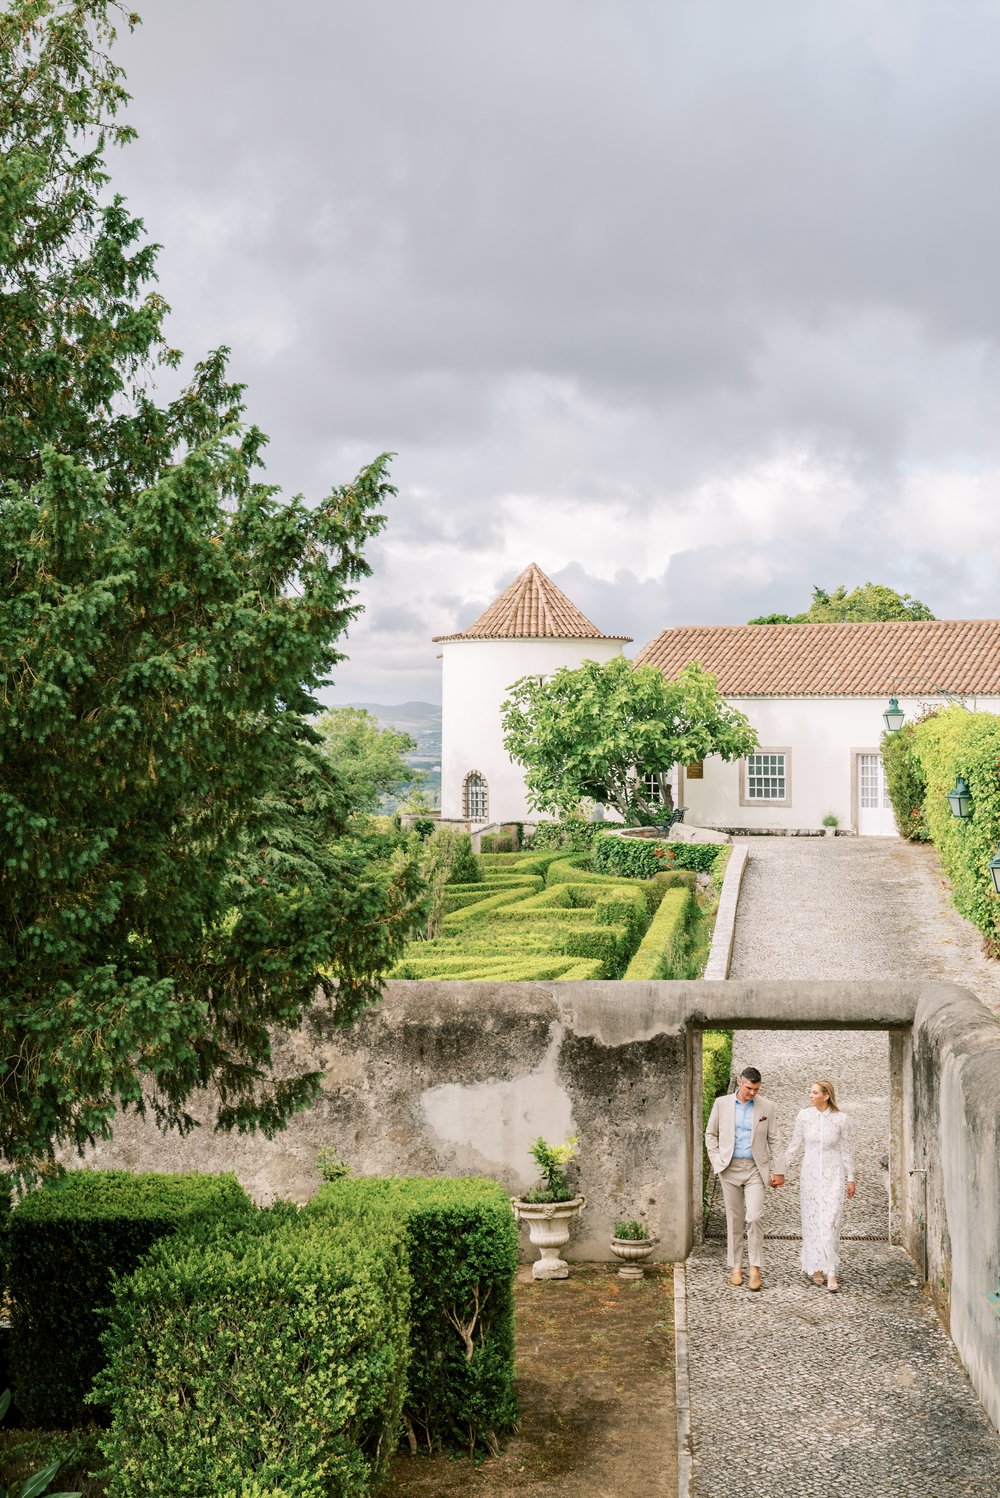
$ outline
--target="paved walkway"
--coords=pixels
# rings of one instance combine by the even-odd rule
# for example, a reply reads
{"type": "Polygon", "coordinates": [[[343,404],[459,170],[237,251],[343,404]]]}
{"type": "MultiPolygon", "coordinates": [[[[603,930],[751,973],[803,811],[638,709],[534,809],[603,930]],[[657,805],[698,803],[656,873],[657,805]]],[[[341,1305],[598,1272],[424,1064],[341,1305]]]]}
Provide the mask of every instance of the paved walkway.
{"type": "MultiPolygon", "coordinates": [[[[761,1498],[889,1498],[912,1493],[928,1498],[995,1498],[1000,1488],[1000,1443],[923,1291],[909,1256],[887,1242],[887,1176],[881,1165],[887,1137],[889,1043],[877,1032],[736,1032],[735,1065],[756,1064],[764,1075],[764,1091],[781,1107],[785,1137],[815,1075],[831,1077],[855,1126],[859,1191],[845,1213],[840,1294],[835,1297],[803,1280],[798,1266],[798,1162],[789,1185],[769,1198],[765,1288],[759,1295],[727,1287],[723,1218],[719,1205],[710,1216],[708,1240],[689,1259],[687,1269],[693,1460],[692,1498],[715,1498],[744,1477],[761,1498]]],[[[1000,1012],[1000,965],[983,957],[978,934],[951,909],[933,850],[886,839],[818,839],[752,838],[736,929],[731,978],[932,978],[966,983],[994,1012],[1000,1012]]]]}

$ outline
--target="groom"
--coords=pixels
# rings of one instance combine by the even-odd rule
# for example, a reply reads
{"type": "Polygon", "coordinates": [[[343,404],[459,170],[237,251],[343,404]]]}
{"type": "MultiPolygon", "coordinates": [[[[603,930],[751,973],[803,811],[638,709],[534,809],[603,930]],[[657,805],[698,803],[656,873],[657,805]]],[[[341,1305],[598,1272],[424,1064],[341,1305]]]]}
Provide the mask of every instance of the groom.
{"type": "Polygon", "coordinates": [[[767,1183],[776,1188],[784,1186],[784,1158],[777,1138],[775,1106],[760,1094],[761,1073],[750,1065],[741,1072],[735,1093],[716,1098],[705,1132],[705,1143],[710,1162],[721,1183],[726,1210],[728,1259],[731,1285],[743,1285],[742,1265],[744,1225],[747,1233],[749,1264],[748,1288],[752,1291],[760,1290],[764,1232],[762,1223],[767,1183]]]}

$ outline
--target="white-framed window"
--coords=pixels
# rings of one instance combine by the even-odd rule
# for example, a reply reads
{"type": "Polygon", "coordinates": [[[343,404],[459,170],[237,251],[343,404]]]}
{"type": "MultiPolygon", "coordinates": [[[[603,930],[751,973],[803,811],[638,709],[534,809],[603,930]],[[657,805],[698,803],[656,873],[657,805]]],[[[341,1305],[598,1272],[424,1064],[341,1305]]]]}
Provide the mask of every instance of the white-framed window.
{"type": "Polygon", "coordinates": [[[479,771],[472,771],[467,774],[463,783],[463,818],[469,821],[486,821],[488,817],[488,785],[485,777],[479,771]]]}
{"type": "Polygon", "coordinates": [[[652,804],[658,805],[663,803],[663,795],[659,776],[654,774],[648,774],[643,777],[646,799],[652,804]]]}
{"type": "Polygon", "coordinates": [[[741,762],[740,806],[768,805],[773,806],[789,806],[791,802],[791,751],[788,747],[776,748],[766,747],[749,756],[741,762]]]}

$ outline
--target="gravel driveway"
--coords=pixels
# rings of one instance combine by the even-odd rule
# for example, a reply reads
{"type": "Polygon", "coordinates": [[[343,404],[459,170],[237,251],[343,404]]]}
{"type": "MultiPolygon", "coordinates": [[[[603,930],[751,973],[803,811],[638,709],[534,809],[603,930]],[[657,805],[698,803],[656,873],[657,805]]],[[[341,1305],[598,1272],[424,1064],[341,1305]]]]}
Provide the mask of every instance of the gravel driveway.
{"type": "MultiPolygon", "coordinates": [[[[781,1108],[785,1137],[815,1075],[831,1078],[855,1126],[859,1189],[845,1216],[840,1295],[834,1296],[803,1281],[798,1266],[797,1172],[769,1201],[765,1289],[757,1295],[727,1286],[723,1217],[717,1205],[710,1216],[708,1239],[687,1264],[694,1498],[716,1498],[741,1471],[757,1492],[782,1498],[894,1498],[913,1492],[932,1498],[995,1498],[1000,1488],[1000,1437],[985,1415],[904,1251],[887,1243],[887,1177],[881,1164],[888,1133],[888,1041],[878,1032],[736,1031],[733,1060],[761,1068],[765,1091],[781,1108]],[[748,1392],[748,1376],[764,1388],[748,1392]]],[[[887,839],[752,838],[737,920],[730,977],[737,979],[918,978],[960,982],[1000,1014],[1000,964],[985,958],[979,934],[953,911],[933,848],[887,839]]]]}

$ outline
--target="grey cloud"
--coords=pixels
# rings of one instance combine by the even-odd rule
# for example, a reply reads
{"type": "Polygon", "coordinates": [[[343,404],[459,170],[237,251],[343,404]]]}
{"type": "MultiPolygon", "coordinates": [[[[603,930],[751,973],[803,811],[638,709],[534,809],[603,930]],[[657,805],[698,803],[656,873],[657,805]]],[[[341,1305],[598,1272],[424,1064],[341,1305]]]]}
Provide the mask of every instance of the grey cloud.
{"type": "MultiPolygon", "coordinates": [[[[269,477],[316,497],[383,448],[399,451],[393,472],[401,491],[363,593],[372,618],[354,631],[351,671],[403,672],[378,653],[373,621],[399,605],[431,633],[446,629],[427,600],[455,591],[454,569],[533,542],[511,530],[511,499],[572,501],[580,535],[607,533],[616,582],[565,569],[597,623],[646,637],[681,614],[705,623],[805,605],[812,582],[881,579],[919,593],[939,613],[995,612],[985,555],[957,563],[930,554],[916,530],[903,556],[881,543],[909,470],[999,467],[1000,203],[995,187],[1000,131],[1000,9],[976,0],[911,0],[905,7],[852,0],[820,8],[786,0],[704,6],[692,0],[512,0],[492,8],[457,0],[302,0],[277,14],[258,0],[147,0],[144,26],[122,45],[141,142],[114,158],[114,179],[163,245],[160,287],[174,308],[170,337],[192,355],[231,342],[234,376],[247,381],[250,416],[271,434],[269,477]],[[715,535],[666,566],[661,587],[629,579],[629,550],[653,515],[690,516],[713,487],[785,451],[807,452],[820,470],[850,475],[867,497],[842,536],[785,535],[785,515],[762,521],[758,548],[734,553],[715,535]],[[410,547],[422,550],[413,599],[380,593],[380,576],[410,547]]],[[[454,628],[479,611],[466,602],[454,628]]]]}

